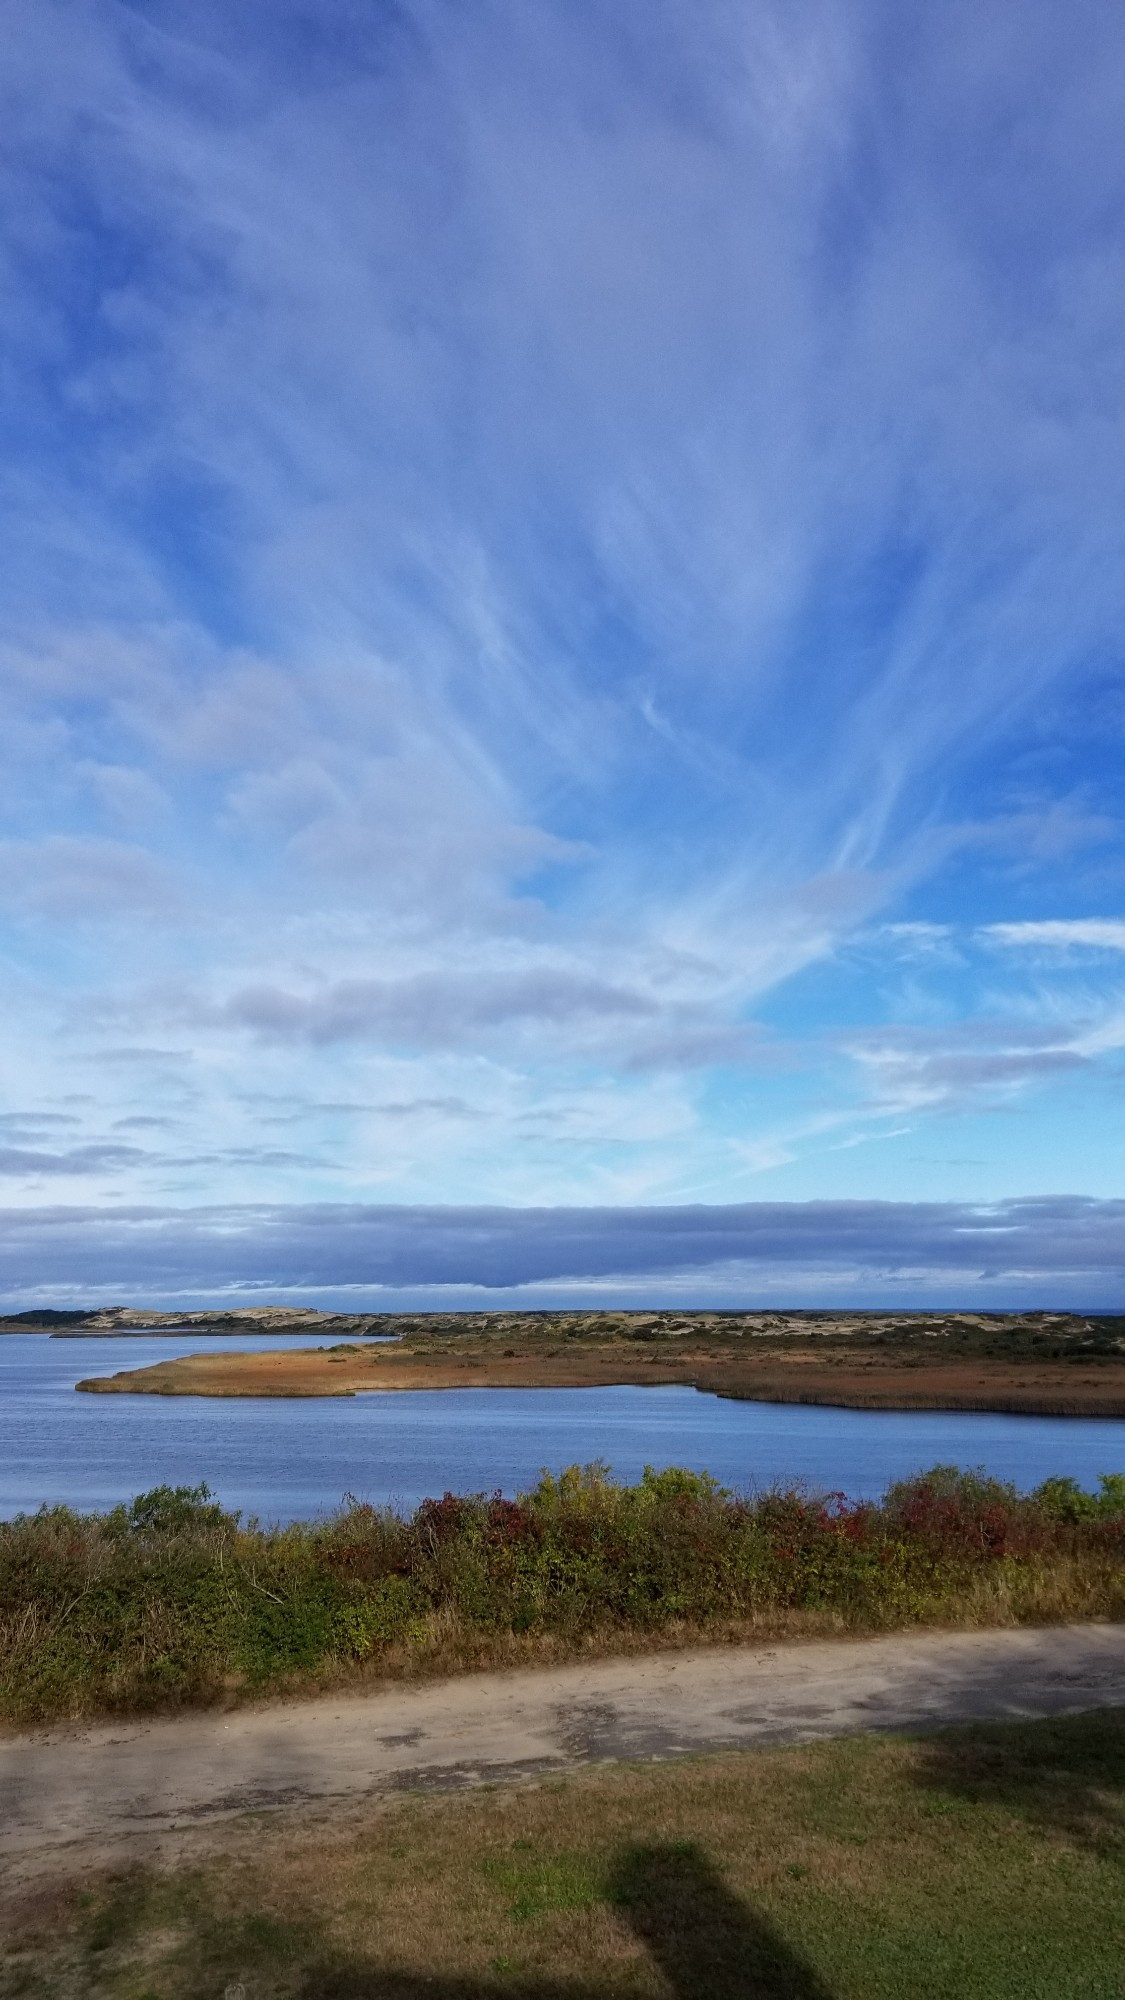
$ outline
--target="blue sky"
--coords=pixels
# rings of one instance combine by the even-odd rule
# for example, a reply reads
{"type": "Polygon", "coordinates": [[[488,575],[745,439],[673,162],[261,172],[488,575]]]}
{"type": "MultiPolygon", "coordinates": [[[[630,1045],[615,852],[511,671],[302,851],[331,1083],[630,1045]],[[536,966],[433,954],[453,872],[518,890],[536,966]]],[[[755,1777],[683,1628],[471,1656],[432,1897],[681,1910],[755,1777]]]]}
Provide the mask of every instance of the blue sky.
{"type": "Polygon", "coordinates": [[[876,0],[636,3],[12,0],[3,56],[0,931],[5,1017],[0,1276],[12,1299],[265,1287],[381,1296],[445,1285],[697,1294],[1121,1299],[1125,1016],[1123,259],[1125,43],[1106,4],[899,7],[876,0]],[[658,1213],[722,1209],[735,1236],[669,1265],[658,1213]],[[422,1235],[457,1247],[400,1264],[357,1243],[422,1235]],[[556,1252],[527,1261],[512,1210],[552,1217],[556,1252]],[[961,1226],[980,1214],[1017,1218],[1006,1263],[961,1226]],[[488,1256],[464,1216],[500,1215],[488,1256]],[[331,1255],[293,1250],[315,1215],[331,1255]],[[861,1236],[838,1236],[830,1203],[864,1218],[861,1236]],[[748,1203],[778,1224],[755,1252],[748,1203]]]}

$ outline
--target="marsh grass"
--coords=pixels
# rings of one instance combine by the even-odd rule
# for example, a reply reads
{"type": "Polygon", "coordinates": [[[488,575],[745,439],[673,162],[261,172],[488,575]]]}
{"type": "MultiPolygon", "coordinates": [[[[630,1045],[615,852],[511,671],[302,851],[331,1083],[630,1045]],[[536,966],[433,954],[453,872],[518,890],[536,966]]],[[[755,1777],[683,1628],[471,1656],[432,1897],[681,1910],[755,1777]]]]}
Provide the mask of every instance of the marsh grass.
{"type": "Polygon", "coordinates": [[[879,1506],[776,1490],[749,1500],[727,1494],[704,1476],[672,1469],[622,1487],[596,1465],[547,1478],[522,1498],[443,1496],[405,1517],[352,1502],[326,1523],[265,1529],[224,1511],[203,1488],[158,1489],[104,1515],[81,1515],[56,1507],[0,1525],[0,1712],[12,1722],[161,1708],[354,1681],[708,1641],[881,1629],[921,1622],[999,1624],[1125,1616],[1125,1477],[1106,1477],[1097,1496],[1055,1479],[1028,1498],[993,1480],[944,1468],[890,1489],[879,1506]]]}
{"type": "Polygon", "coordinates": [[[1,2000],[211,2000],[241,1987],[248,2000],[605,2000],[614,1995],[676,2000],[1120,2000],[1125,1983],[1125,1713],[1109,1713],[1029,1724],[973,1726],[912,1740],[871,1738],[594,1770],[543,1783],[237,1823],[195,1842],[166,1867],[97,1868],[28,1886],[1,1906],[1,2000]]]}

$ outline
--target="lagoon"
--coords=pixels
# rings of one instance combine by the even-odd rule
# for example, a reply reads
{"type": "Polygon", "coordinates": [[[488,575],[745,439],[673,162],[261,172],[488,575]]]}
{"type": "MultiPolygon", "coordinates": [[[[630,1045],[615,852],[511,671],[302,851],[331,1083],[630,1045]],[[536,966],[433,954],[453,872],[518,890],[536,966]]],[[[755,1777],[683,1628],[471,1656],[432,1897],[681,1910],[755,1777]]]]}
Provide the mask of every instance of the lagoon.
{"type": "Polygon", "coordinates": [[[938,1462],[980,1467],[1027,1490],[1051,1474],[1069,1474],[1091,1488],[1102,1472],[1125,1471],[1125,1420],[1028,1417],[981,1413],[872,1411],[727,1401],[679,1386],[578,1389],[468,1389],[369,1393],[350,1399],[287,1400],[85,1396],[74,1393],[77,1379],[195,1353],[204,1345],[249,1352],[278,1347],[278,1336],[235,1336],[204,1342],[196,1335],[52,1339],[41,1334],[0,1337],[0,1519],[61,1501],[80,1509],[105,1508],[155,1485],[206,1482],[224,1504],[268,1522],[307,1519],[330,1512],[345,1495],[408,1508],[444,1490],[515,1492],[533,1483],[541,1470],[602,1458],[621,1479],[636,1480],[646,1463],[708,1470],[727,1487],[748,1488],[800,1481],[814,1491],[841,1490],[853,1499],[878,1496],[888,1483],[938,1462]]]}

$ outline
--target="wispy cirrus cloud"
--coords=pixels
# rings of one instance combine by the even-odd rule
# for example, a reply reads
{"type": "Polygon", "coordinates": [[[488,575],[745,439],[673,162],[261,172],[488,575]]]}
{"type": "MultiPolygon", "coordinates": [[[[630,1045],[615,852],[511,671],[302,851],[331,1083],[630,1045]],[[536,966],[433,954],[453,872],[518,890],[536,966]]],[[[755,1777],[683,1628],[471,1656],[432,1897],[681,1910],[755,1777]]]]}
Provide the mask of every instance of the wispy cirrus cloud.
{"type": "MultiPolygon", "coordinates": [[[[1021,1104],[1036,1134],[990,1156],[989,1191],[1008,1193],[1086,1121],[1085,1079],[1114,1064],[1124,719],[1111,662],[1125,607],[1118,543],[1125,477],[1120,315],[1125,200],[1118,132],[1125,52],[1097,0],[1034,1],[1003,22],[951,3],[911,26],[881,0],[585,9],[410,0],[390,11],[292,0],[110,8],[88,0],[18,0],[0,63],[5,159],[3,585],[0,591],[0,949],[12,1070],[45,1108],[85,1097],[75,1149],[172,1118],[178,1143],[104,1170],[141,1200],[175,1170],[183,1199],[394,1194],[406,1201],[676,1199],[704,1186],[719,1200],[753,1170],[774,1194],[836,1187],[842,1157],[870,1193],[911,1187],[914,1139],[856,1142],[953,1107],[1021,1104]],[[283,1090],[295,1106],[292,1150],[263,1145],[257,1120],[283,1090]]],[[[1087,1170],[1107,1192],[1124,1165],[1107,1140],[1087,1170]]]]}
{"type": "Polygon", "coordinates": [[[900,1113],[964,1105],[968,1100],[1005,1104],[1032,1085],[1051,1083],[1091,1067],[1091,1054],[1084,1052],[1073,1029],[1040,1027],[1025,1023],[980,1021],[937,1030],[897,1029],[851,1041],[848,1051],[866,1072],[880,1108],[900,1113]]]}
{"type": "Polygon", "coordinates": [[[985,941],[1004,948],[1048,951],[1066,953],[1076,951],[1125,952],[1125,919],[1103,918],[1077,919],[1029,920],[983,926],[979,934],[985,941]]]}

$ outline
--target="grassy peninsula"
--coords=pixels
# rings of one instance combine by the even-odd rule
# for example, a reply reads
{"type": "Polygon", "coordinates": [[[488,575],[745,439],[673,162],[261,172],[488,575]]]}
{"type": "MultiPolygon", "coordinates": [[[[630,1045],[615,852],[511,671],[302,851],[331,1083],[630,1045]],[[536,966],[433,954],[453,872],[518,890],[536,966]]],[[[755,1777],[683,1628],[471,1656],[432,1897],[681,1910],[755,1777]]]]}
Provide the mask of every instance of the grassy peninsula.
{"type": "Polygon", "coordinates": [[[0,1713],[13,1721],[132,1711],[281,1690],[712,1640],[886,1629],[924,1622],[978,1625],[1125,1617],[1125,1474],[1108,1474],[1096,1496],[1058,1478],[1027,1499],[998,1482],[944,1468],[890,1489],[878,1506],[777,1491],[742,1499],[687,1471],[648,1472],[639,1486],[620,1486],[596,1466],[547,1478],[519,1500],[449,1495],[423,1503],[410,1517],[352,1502],[328,1522],[268,1530],[223,1511],[204,1489],[161,1488],[99,1516],[57,1507],[0,1524],[0,1713]]]}
{"type": "MultiPolygon", "coordinates": [[[[346,1396],[366,1391],[465,1387],[581,1387],[680,1383],[729,1398],[884,1409],[993,1410],[1027,1414],[1125,1416],[1125,1316],[1036,1313],[905,1314],[801,1311],[737,1312],[601,1312],[473,1313],[318,1318],[315,1330],[329,1342],[248,1355],[216,1350],[83,1381],[76,1386],[86,1392],[224,1396],[346,1396]],[[393,1345],[365,1344],[364,1335],[393,1336],[393,1345]]],[[[199,1331],[227,1331],[213,1321],[199,1331]]]]}

